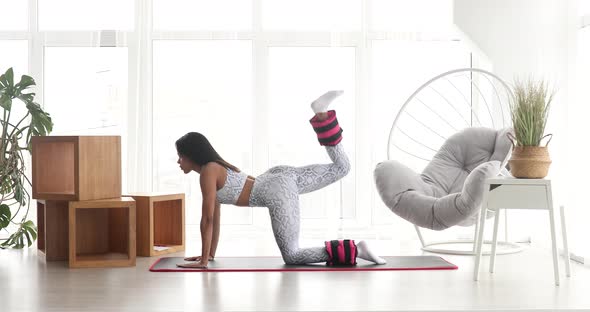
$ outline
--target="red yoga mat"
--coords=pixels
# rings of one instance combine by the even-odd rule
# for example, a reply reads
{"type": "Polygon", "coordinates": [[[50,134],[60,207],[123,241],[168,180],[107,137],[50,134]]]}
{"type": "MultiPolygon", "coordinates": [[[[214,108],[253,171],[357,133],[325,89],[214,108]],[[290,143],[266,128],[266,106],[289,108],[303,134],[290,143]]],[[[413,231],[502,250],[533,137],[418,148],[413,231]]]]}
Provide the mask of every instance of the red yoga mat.
{"type": "Polygon", "coordinates": [[[217,258],[213,261],[209,261],[207,269],[189,268],[176,267],[176,264],[186,263],[182,257],[164,257],[159,259],[150,267],[150,271],[155,272],[288,272],[305,271],[309,272],[330,271],[384,271],[407,270],[455,270],[459,267],[437,256],[389,256],[384,258],[388,264],[378,265],[361,259],[357,259],[358,264],[355,266],[327,266],[323,263],[300,265],[286,265],[281,257],[223,257],[217,258]]]}

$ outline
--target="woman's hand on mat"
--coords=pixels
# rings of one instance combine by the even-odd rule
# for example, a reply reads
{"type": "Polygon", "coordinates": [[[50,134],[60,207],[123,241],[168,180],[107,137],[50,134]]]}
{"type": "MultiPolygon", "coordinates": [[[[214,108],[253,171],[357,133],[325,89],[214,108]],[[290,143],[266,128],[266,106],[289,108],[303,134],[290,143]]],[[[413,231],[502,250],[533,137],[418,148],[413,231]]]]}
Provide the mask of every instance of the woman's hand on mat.
{"type": "Polygon", "coordinates": [[[185,263],[177,264],[178,267],[189,268],[201,268],[206,269],[208,264],[200,262],[192,263],[185,263]]]}
{"type": "MultiPolygon", "coordinates": [[[[187,257],[183,259],[186,261],[198,261],[200,262],[202,258],[202,256],[193,256],[191,257],[187,257]]],[[[214,259],[214,257],[213,256],[209,256],[209,261],[213,261],[214,259]]]]}

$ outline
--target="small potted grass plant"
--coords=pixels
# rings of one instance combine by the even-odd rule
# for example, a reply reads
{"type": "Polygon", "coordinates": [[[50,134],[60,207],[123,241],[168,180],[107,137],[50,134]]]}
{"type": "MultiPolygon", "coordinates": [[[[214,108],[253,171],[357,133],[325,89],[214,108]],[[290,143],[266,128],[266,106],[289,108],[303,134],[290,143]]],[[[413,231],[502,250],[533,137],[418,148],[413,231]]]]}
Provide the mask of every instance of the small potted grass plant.
{"type": "Polygon", "coordinates": [[[520,80],[515,81],[513,98],[510,105],[511,117],[514,129],[514,135],[510,135],[513,146],[512,156],[509,161],[511,175],[517,178],[544,178],[547,174],[551,161],[548,150],[548,146],[553,134],[545,134],[545,129],[548,117],[549,110],[554,97],[554,92],[548,91],[548,84],[543,80],[537,80],[529,79],[524,82],[520,80]],[[548,140],[545,146],[541,146],[542,140],[548,136],[548,140]]]}

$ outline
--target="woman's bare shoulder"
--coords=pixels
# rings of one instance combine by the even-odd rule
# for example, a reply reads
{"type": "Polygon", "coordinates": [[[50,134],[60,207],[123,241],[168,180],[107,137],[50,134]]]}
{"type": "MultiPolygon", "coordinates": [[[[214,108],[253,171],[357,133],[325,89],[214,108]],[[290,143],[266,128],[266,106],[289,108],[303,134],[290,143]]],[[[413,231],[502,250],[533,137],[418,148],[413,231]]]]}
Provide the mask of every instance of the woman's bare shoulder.
{"type": "Polygon", "coordinates": [[[224,167],[219,164],[215,162],[210,162],[202,166],[201,175],[205,174],[208,175],[219,175],[225,172],[226,171],[225,167],[224,167]]]}
{"type": "Polygon", "coordinates": [[[226,175],[227,175],[226,168],[215,162],[210,162],[202,167],[201,174],[201,181],[208,181],[217,184],[218,181],[225,181],[226,175]]]}

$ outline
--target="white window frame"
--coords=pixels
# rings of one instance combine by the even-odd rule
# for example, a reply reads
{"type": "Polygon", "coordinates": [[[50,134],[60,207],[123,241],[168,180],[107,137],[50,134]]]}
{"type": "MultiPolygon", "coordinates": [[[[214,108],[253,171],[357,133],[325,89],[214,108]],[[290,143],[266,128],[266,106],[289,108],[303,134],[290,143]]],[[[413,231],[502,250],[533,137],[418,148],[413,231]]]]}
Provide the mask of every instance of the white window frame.
{"type": "MultiPolygon", "coordinates": [[[[356,142],[354,159],[355,177],[354,186],[344,186],[341,192],[340,204],[351,205],[355,213],[353,218],[342,219],[337,215],[330,215],[340,228],[349,229],[370,229],[372,225],[372,209],[367,209],[368,204],[373,208],[371,192],[366,189],[368,185],[373,185],[371,162],[371,155],[365,152],[371,149],[370,141],[363,139],[370,137],[369,128],[372,116],[362,108],[369,102],[369,82],[371,63],[370,55],[372,42],[376,40],[392,40],[414,38],[427,38],[418,33],[401,33],[382,31],[370,31],[369,26],[369,16],[372,0],[362,1],[362,17],[361,30],[354,32],[320,31],[316,32],[280,31],[264,31],[262,27],[261,0],[253,0],[252,30],[232,32],[222,31],[155,31],[152,26],[152,0],[135,0],[135,29],[131,31],[116,31],[116,47],[128,47],[129,59],[129,83],[136,83],[138,68],[142,69],[144,85],[149,86],[146,105],[136,108],[137,92],[129,88],[128,115],[133,116],[138,108],[146,118],[141,119],[139,124],[133,124],[128,116],[127,133],[130,138],[134,138],[136,129],[153,129],[152,72],[152,48],[154,40],[233,40],[238,39],[251,40],[253,48],[253,83],[252,102],[258,109],[265,110],[269,108],[267,95],[268,49],[274,47],[354,47],[356,51],[355,67],[357,68],[355,83],[356,90],[355,107],[356,142]],[[136,59],[140,52],[146,54],[141,63],[130,61],[136,59]],[[144,7],[142,19],[138,18],[140,5],[144,7]],[[144,32],[139,31],[139,21],[144,21],[144,32]]],[[[29,0],[29,29],[25,31],[0,32],[0,39],[20,39],[29,41],[29,71],[38,83],[37,96],[39,103],[43,106],[44,58],[43,52],[45,47],[100,47],[99,39],[102,31],[39,31],[37,0],[29,0]]],[[[264,127],[265,115],[253,114],[253,125],[252,167],[255,172],[264,172],[268,166],[268,144],[269,140],[264,127]]],[[[148,191],[155,189],[153,176],[154,166],[152,153],[141,153],[143,159],[137,160],[146,165],[146,176],[150,178],[142,186],[148,191]]],[[[130,142],[129,153],[133,153],[140,146],[149,151],[153,151],[153,134],[144,132],[140,142],[130,142]]],[[[253,226],[269,222],[266,211],[256,209],[253,214],[253,226]]],[[[325,220],[307,220],[316,227],[325,227],[325,220]]],[[[458,38],[434,38],[430,40],[461,40],[458,38]]],[[[138,174],[127,170],[128,175],[138,174]]],[[[127,155],[123,155],[124,162],[127,155]]]]}

